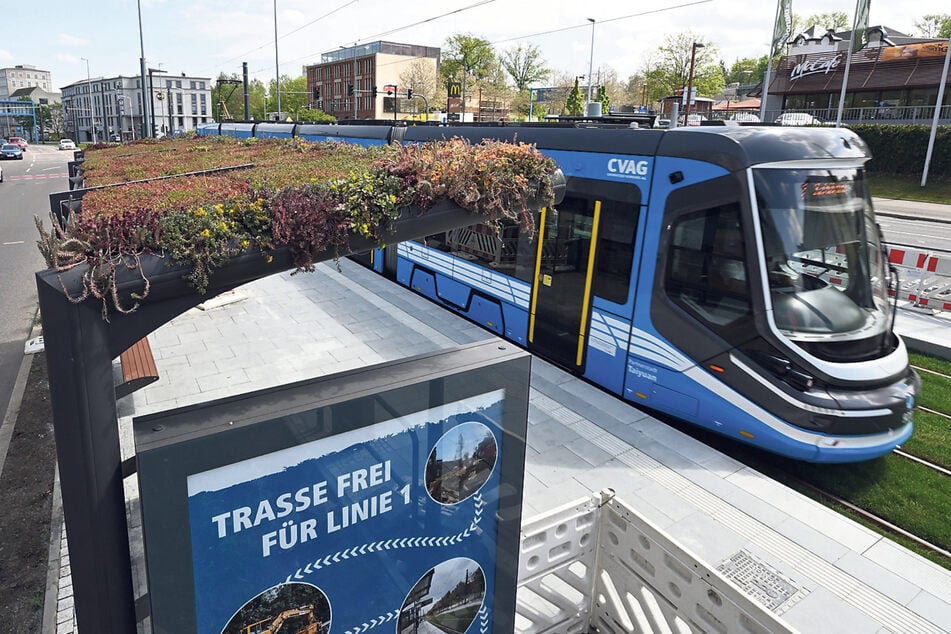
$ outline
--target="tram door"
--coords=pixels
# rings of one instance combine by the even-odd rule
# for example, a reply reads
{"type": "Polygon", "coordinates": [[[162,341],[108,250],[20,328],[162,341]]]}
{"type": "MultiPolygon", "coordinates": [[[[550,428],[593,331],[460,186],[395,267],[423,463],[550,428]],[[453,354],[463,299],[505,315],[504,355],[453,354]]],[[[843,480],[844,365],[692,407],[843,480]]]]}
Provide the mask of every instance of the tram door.
{"type": "Polygon", "coordinates": [[[584,338],[587,323],[588,301],[593,267],[589,265],[594,255],[592,247],[597,236],[597,215],[600,210],[600,202],[587,198],[566,197],[556,210],[544,209],[540,219],[536,258],[536,271],[529,326],[529,349],[568,369],[580,370],[583,362],[584,338]]]}

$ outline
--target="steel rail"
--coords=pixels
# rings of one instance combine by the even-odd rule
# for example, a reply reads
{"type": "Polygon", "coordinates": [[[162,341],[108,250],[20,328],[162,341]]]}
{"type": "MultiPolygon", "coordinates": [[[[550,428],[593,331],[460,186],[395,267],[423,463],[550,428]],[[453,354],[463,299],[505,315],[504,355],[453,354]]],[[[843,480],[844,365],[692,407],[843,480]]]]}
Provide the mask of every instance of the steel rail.
{"type": "Polygon", "coordinates": [[[785,477],[796,482],[835,503],[851,511],[871,523],[891,533],[913,542],[922,548],[945,558],[951,561],[951,552],[920,537],[838,496],[812,484],[786,473],[785,477]]]}

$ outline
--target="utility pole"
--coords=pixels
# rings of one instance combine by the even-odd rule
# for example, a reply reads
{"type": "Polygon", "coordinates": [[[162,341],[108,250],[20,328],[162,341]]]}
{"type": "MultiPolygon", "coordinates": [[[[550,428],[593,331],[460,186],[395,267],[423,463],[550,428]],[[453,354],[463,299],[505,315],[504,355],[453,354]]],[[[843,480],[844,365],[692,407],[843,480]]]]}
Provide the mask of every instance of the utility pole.
{"type": "MultiPolygon", "coordinates": [[[[144,43],[142,27],[141,0],[137,0],[139,33],[140,39],[140,62],[141,84],[142,112],[142,138],[150,136],[147,131],[151,129],[149,116],[146,81],[146,63],[144,53],[144,43]]],[[[134,115],[133,117],[133,129],[134,127],[134,115]]],[[[130,111],[134,112],[134,110],[130,108],[130,111]]]]}
{"type": "Polygon", "coordinates": [[[95,110],[93,96],[91,88],[91,82],[89,62],[88,58],[81,58],[86,62],[87,70],[87,89],[89,97],[91,122],[93,141],[94,144],[98,143],[96,128],[95,114],[95,110]]]}
{"type": "Polygon", "coordinates": [[[278,56],[278,35],[277,12],[277,0],[274,0],[274,27],[275,49],[275,56],[276,82],[275,86],[276,90],[276,102],[277,118],[280,119],[281,111],[280,78],[278,56]]]}
{"type": "Polygon", "coordinates": [[[153,73],[166,73],[167,71],[150,67],[148,70],[148,89],[149,99],[148,101],[151,114],[150,120],[152,125],[147,136],[155,138],[156,134],[156,128],[158,123],[158,119],[155,115],[154,98],[153,73]]]}

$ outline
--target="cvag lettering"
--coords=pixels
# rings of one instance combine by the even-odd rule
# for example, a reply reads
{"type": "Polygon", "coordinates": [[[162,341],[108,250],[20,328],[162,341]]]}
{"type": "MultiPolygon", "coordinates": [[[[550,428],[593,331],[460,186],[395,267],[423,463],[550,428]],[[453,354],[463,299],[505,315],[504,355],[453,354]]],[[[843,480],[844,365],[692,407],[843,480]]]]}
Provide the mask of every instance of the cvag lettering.
{"type": "Polygon", "coordinates": [[[649,171],[649,162],[645,160],[612,158],[608,160],[607,168],[609,173],[619,175],[626,178],[644,179],[649,171]]]}

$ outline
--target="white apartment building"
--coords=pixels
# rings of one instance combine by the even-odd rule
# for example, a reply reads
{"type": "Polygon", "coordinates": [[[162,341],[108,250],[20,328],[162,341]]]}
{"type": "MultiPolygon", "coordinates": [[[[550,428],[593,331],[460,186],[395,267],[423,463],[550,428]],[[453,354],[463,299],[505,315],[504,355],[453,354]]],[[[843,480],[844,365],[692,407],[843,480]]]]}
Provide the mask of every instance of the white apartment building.
{"type": "MultiPolygon", "coordinates": [[[[148,136],[143,128],[142,80],[140,76],[97,77],[78,81],[61,88],[67,136],[81,142],[106,141],[117,139],[130,140],[148,136]]],[[[212,94],[212,79],[205,77],[190,77],[183,73],[179,75],[150,73],[146,80],[149,111],[153,113],[152,119],[154,135],[176,134],[195,130],[199,124],[213,121],[212,94]]]]}
{"type": "Polygon", "coordinates": [[[13,93],[19,89],[37,87],[47,92],[53,92],[50,72],[30,65],[16,65],[12,67],[0,68],[0,100],[8,100],[13,93]]]}

